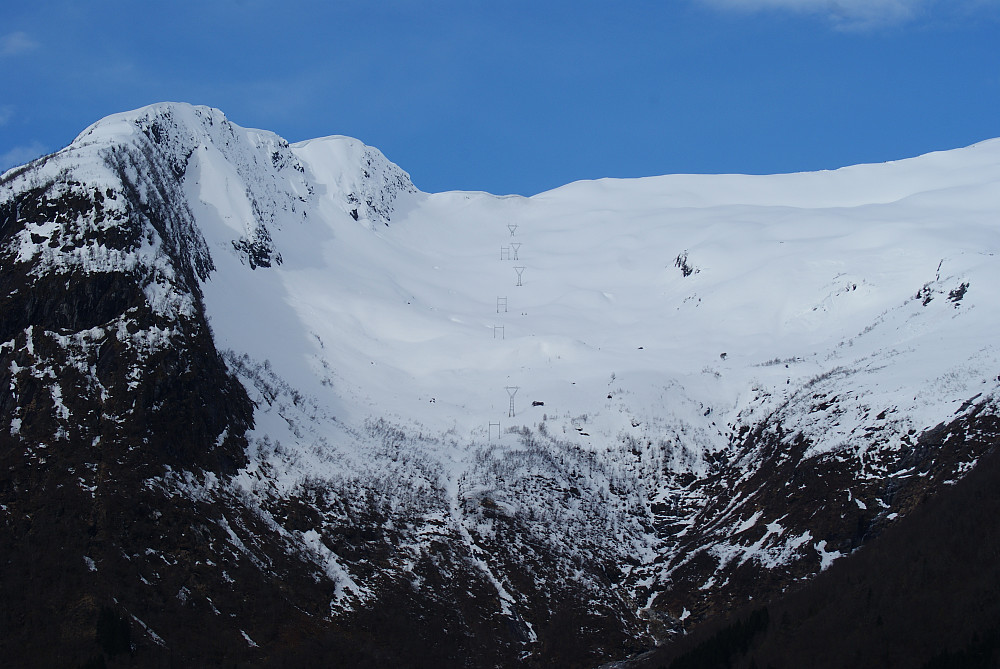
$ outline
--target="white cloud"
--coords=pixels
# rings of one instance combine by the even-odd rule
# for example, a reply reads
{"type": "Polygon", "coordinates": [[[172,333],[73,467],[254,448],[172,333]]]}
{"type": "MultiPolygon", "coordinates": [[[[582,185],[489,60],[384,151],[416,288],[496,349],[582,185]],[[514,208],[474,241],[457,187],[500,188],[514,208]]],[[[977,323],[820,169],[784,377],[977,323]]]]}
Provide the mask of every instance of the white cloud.
{"type": "Polygon", "coordinates": [[[40,143],[36,141],[28,145],[14,147],[0,155],[0,171],[5,171],[9,168],[24,164],[46,153],[46,148],[40,143]]]}
{"type": "Polygon", "coordinates": [[[821,15],[825,15],[840,27],[861,28],[905,22],[914,18],[932,0],[700,0],[701,2],[718,8],[752,12],[768,10],[780,10],[821,15]]]}
{"type": "Polygon", "coordinates": [[[19,31],[0,36],[0,55],[5,56],[11,56],[29,52],[38,48],[39,44],[33,40],[25,33],[19,31]]]}

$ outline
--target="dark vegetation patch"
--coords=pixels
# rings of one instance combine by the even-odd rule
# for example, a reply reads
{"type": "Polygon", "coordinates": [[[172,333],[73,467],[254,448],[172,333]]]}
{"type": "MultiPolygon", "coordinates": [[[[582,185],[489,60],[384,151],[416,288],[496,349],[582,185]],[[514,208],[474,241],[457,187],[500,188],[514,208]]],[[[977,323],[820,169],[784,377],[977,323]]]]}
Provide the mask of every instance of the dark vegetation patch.
{"type": "Polygon", "coordinates": [[[700,271],[700,270],[692,265],[688,261],[688,251],[686,250],[676,256],[674,262],[674,266],[680,269],[683,277],[687,277],[700,271]]]}
{"type": "Polygon", "coordinates": [[[970,285],[968,282],[962,282],[958,287],[950,291],[949,290],[948,299],[956,305],[963,299],[970,285]]]}
{"type": "Polygon", "coordinates": [[[745,656],[755,638],[767,630],[769,623],[768,609],[764,607],[751,613],[746,617],[724,626],[707,639],[675,659],[669,664],[669,669],[729,669],[738,658],[745,656]]]}

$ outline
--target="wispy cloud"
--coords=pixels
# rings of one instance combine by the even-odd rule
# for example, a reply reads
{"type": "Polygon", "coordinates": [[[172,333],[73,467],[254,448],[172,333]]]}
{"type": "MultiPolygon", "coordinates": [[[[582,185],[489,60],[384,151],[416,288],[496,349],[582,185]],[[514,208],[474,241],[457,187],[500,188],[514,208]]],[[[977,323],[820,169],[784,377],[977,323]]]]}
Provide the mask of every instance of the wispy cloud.
{"type": "Polygon", "coordinates": [[[46,153],[47,149],[40,143],[36,141],[28,145],[18,146],[14,147],[0,155],[0,172],[5,171],[12,167],[24,164],[46,153]]]}
{"type": "Polygon", "coordinates": [[[812,14],[826,16],[836,25],[843,28],[867,28],[902,23],[913,19],[923,11],[933,0],[698,0],[702,3],[722,9],[750,12],[773,10],[812,14]]]}
{"type": "Polygon", "coordinates": [[[38,48],[39,44],[26,33],[18,31],[6,34],[0,37],[0,56],[11,56],[26,53],[34,50],[38,48]]]}

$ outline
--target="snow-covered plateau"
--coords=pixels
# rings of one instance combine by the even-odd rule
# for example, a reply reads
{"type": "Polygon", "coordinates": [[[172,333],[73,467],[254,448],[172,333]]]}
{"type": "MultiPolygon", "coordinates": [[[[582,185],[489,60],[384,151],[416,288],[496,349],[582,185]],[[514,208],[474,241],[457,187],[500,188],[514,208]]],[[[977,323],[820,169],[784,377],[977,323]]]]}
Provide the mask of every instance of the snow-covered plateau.
{"type": "MultiPolygon", "coordinates": [[[[24,467],[51,467],[53,450],[76,449],[70,479],[84,501],[112,493],[117,479],[102,474],[114,427],[133,421],[143,401],[143,426],[117,435],[123,452],[159,465],[142,473],[141,487],[163,498],[218,505],[202,522],[204,583],[241,583],[225,565],[247,564],[279,579],[297,568],[324,585],[322,605],[283,595],[309,616],[352,630],[365,613],[414,601],[415,611],[435,602],[462,612],[444,622],[423,621],[422,638],[473,639],[458,651],[471,665],[548,662],[595,665],[667,638],[688,625],[825,569],[911,510],[927,489],[955,482],[974,465],[984,448],[977,419],[996,412],[1000,349],[1000,140],[883,164],[777,176],[661,175],[642,179],[583,180],[532,197],[422,192],[378,150],[341,135],[291,144],[268,132],[233,125],[218,109],[163,103],[98,121],[66,148],[0,177],[0,263],[7,324],[0,329],[0,439],[24,467]],[[219,407],[245,392],[249,414],[233,420],[233,409],[191,421],[171,404],[169,420],[205,427],[186,445],[143,455],[153,429],[169,444],[176,425],[151,420],[174,377],[219,384],[219,407]],[[217,373],[190,362],[150,363],[208,341],[204,360],[220,361],[217,373]],[[52,318],[39,322],[39,290],[53,296],[52,318]],[[135,295],[119,309],[105,295],[135,295]],[[65,300],[76,284],[91,300],[65,300]]],[[[286,632],[227,611],[213,589],[184,583],[177,607],[202,599],[224,620],[231,613],[231,642],[265,654],[286,632]]],[[[161,648],[183,645],[132,605],[133,635],[161,648]]],[[[91,554],[76,556],[83,578],[99,578],[103,560],[91,554]]],[[[132,566],[170,547],[120,548],[132,566]]],[[[12,482],[0,511],[11,529],[19,512],[12,482]]],[[[156,578],[139,565],[134,568],[149,588],[156,578]]]]}

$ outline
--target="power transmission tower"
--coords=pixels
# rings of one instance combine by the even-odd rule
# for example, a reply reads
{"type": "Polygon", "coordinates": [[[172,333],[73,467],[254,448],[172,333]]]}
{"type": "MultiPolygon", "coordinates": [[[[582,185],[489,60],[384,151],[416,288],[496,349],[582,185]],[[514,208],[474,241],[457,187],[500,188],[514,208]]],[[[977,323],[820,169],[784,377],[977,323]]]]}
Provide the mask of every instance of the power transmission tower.
{"type": "Polygon", "coordinates": [[[515,417],[514,404],[514,397],[519,389],[519,387],[509,387],[505,387],[508,393],[510,402],[509,405],[509,417],[515,417]]]}

